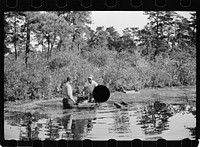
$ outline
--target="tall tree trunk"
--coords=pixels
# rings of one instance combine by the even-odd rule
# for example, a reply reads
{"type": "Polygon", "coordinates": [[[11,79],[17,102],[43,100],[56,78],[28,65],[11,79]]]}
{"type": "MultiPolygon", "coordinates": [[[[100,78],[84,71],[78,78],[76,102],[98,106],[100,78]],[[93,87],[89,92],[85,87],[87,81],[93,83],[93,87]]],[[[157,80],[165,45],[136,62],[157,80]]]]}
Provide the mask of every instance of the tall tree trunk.
{"type": "Polygon", "coordinates": [[[80,54],[80,47],[79,42],[77,46],[78,50],[78,57],[80,54]]]}
{"type": "Polygon", "coordinates": [[[16,22],[16,18],[17,16],[15,14],[14,18],[15,16],[14,23],[14,40],[13,38],[15,52],[15,60],[17,60],[17,31],[16,22]]]}
{"type": "Polygon", "coordinates": [[[58,44],[57,51],[60,52],[61,51],[62,43],[63,42],[61,38],[58,44]]]}
{"type": "Polygon", "coordinates": [[[17,45],[15,40],[14,44],[15,54],[15,60],[17,60],[17,45]]]}
{"type": "Polygon", "coordinates": [[[49,58],[50,46],[50,37],[48,33],[47,40],[48,45],[47,52],[47,61],[49,58]]]}
{"type": "Polygon", "coordinates": [[[75,35],[72,36],[72,41],[71,50],[74,50],[75,40],[75,35]]]}
{"type": "Polygon", "coordinates": [[[50,42],[48,42],[48,46],[47,53],[47,61],[49,58],[49,54],[50,50],[49,52],[50,48],[50,42]]]}
{"type": "Polygon", "coordinates": [[[54,44],[56,39],[56,35],[54,35],[53,42],[51,43],[49,56],[51,57],[54,44]]]}
{"type": "Polygon", "coordinates": [[[26,49],[25,54],[26,52],[25,58],[25,62],[27,68],[28,58],[29,51],[30,45],[30,30],[29,23],[27,20],[27,36],[26,45],[26,49]]]}
{"type": "Polygon", "coordinates": [[[159,11],[157,11],[156,16],[156,26],[157,24],[156,31],[156,44],[155,48],[156,50],[154,52],[153,58],[155,62],[156,60],[156,56],[158,52],[158,45],[159,39],[158,41],[159,37],[159,33],[158,35],[159,31],[159,25],[158,27],[159,21],[158,23],[159,19],[158,21],[159,11]]]}
{"type": "Polygon", "coordinates": [[[43,58],[46,58],[46,51],[44,42],[44,38],[43,37],[41,41],[42,49],[41,54],[43,58]]]}
{"type": "Polygon", "coordinates": [[[50,58],[52,54],[53,44],[53,43],[51,43],[49,54],[49,56],[50,58]]]}

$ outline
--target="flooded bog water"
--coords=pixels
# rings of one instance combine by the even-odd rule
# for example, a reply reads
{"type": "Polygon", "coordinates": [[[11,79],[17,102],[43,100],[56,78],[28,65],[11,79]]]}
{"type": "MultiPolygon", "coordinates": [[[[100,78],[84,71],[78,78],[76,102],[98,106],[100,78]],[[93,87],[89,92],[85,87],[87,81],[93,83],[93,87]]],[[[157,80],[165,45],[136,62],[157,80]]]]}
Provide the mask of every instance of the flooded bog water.
{"type": "Polygon", "coordinates": [[[137,138],[144,140],[156,140],[162,138],[169,140],[178,140],[186,138],[193,139],[195,138],[196,117],[196,109],[195,105],[190,105],[186,103],[182,104],[167,104],[159,102],[155,102],[150,104],[144,103],[133,103],[121,108],[116,108],[114,104],[104,103],[95,109],[83,109],[63,110],[61,109],[55,110],[46,114],[42,114],[39,112],[32,113],[14,112],[8,112],[4,117],[4,135],[6,140],[12,139],[19,140],[39,139],[40,140],[57,140],[61,139],[74,140],[81,140],[85,139],[98,140],[107,140],[112,138],[119,140],[131,140],[137,138]]]}

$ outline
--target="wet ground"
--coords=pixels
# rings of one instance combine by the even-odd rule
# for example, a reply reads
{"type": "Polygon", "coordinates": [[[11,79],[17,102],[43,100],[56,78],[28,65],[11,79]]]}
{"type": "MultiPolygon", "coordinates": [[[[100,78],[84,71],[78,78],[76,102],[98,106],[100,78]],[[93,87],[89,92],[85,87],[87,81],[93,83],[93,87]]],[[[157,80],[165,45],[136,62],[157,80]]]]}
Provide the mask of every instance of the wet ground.
{"type": "Polygon", "coordinates": [[[153,89],[147,89],[136,92],[132,91],[125,93],[116,92],[111,94],[111,96],[107,102],[103,103],[98,107],[92,108],[78,108],[70,110],[62,110],[62,98],[57,98],[49,100],[43,100],[31,102],[19,103],[4,103],[4,136],[6,140],[12,139],[19,140],[39,139],[42,140],[48,139],[49,140],[57,140],[61,139],[74,140],[92,139],[90,140],[107,140],[111,138],[119,140],[131,140],[137,138],[144,140],[156,140],[162,138],[169,140],[178,140],[186,138],[193,139],[195,138],[196,117],[196,87],[181,87],[177,88],[153,89]],[[129,105],[121,105],[118,108],[114,103],[120,103],[123,101],[129,105]]]}

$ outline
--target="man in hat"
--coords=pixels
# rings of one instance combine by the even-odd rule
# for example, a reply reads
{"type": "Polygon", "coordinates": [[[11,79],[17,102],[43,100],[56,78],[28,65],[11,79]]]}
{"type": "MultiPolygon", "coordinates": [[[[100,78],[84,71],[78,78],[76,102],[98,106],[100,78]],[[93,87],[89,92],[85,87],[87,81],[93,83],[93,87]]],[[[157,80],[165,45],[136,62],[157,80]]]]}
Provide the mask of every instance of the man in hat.
{"type": "Polygon", "coordinates": [[[88,79],[89,80],[85,83],[83,91],[87,93],[88,95],[88,102],[90,102],[94,101],[93,96],[93,91],[96,86],[98,86],[97,82],[94,81],[92,76],[89,76],[88,79]]]}

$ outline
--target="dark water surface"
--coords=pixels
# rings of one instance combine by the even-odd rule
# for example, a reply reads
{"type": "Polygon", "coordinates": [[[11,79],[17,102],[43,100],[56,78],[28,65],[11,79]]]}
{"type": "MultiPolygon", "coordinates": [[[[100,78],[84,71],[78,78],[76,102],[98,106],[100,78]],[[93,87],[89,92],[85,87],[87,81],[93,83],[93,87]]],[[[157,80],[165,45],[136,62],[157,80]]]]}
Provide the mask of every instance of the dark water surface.
{"type": "Polygon", "coordinates": [[[46,114],[42,114],[39,112],[32,113],[14,112],[9,112],[8,115],[4,116],[4,136],[6,140],[12,139],[19,140],[39,139],[42,140],[57,140],[61,139],[74,140],[81,140],[85,139],[98,140],[107,140],[112,138],[119,140],[131,140],[137,138],[144,140],[156,140],[162,138],[169,140],[178,140],[186,138],[193,139],[195,138],[196,117],[196,106],[188,103],[180,104],[168,104],[157,102],[152,103],[133,103],[126,107],[120,109],[115,107],[113,104],[105,103],[95,109],[80,109],[66,110],[58,109],[46,114]]]}

